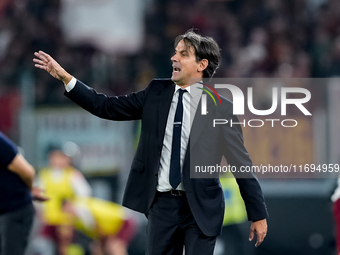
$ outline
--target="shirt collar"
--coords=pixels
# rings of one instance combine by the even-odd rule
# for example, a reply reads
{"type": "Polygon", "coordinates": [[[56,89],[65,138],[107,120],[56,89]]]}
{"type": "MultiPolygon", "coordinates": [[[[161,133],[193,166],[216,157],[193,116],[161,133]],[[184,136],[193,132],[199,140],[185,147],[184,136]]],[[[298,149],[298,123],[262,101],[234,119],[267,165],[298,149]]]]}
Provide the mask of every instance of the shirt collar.
{"type": "MultiPolygon", "coordinates": [[[[199,97],[201,95],[202,91],[203,85],[202,81],[200,81],[185,88],[192,98],[199,97]],[[199,88],[201,89],[198,89],[199,88]]],[[[180,89],[181,89],[181,87],[177,85],[175,85],[175,89],[174,94],[180,89]]]]}

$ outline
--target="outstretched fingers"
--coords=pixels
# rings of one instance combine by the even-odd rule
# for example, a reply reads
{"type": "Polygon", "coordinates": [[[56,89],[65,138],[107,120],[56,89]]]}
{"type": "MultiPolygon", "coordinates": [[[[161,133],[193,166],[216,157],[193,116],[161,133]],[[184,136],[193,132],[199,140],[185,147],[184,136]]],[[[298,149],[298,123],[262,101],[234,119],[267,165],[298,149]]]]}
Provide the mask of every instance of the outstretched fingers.
{"type": "Polygon", "coordinates": [[[36,64],[35,63],[35,67],[48,71],[47,68],[48,64],[51,60],[52,59],[49,55],[42,51],[38,51],[40,52],[35,52],[34,54],[36,58],[33,59],[33,60],[36,64]]]}
{"type": "Polygon", "coordinates": [[[39,59],[34,58],[33,61],[38,64],[41,65],[47,64],[45,62],[39,59]]]}
{"type": "Polygon", "coordinates": [[[34,55],[46,63],[48,63],[51,59],[50,55],[49,55],[46,53],[42,51],[38,51],[40,52],[35,52],[34,55]]]}
{"type": "Polygon", "coordinates": [[[42,69],[47,71],[47,67],[44,65],[35,64],[35,67],[42,69]]]}
{"type": "Polygon", "coordinates": [[[46,71],[55,78],[60,80],[64,82],[66,85],[72,78],[72,76],[63,69],[51,56],[46,53],[42,51],[39,51],[34,53],[35,58],[33,58],[34,66],[38,68],[42,69],[46,71]]]}

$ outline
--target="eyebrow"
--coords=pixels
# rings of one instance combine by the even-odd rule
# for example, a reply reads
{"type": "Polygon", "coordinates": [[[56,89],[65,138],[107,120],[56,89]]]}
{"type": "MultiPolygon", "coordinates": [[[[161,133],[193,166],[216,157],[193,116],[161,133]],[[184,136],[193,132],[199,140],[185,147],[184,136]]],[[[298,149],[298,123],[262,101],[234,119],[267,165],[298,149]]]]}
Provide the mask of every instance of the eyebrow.
{"type": "MultiPolygon", "coordinates": [[[[189,55],[189,51],[187,50],[182,50],[178,52],[183,53],[188,53],[189,55]]],[[[175,50],[176,53],[179,51],[175,50]]]]}

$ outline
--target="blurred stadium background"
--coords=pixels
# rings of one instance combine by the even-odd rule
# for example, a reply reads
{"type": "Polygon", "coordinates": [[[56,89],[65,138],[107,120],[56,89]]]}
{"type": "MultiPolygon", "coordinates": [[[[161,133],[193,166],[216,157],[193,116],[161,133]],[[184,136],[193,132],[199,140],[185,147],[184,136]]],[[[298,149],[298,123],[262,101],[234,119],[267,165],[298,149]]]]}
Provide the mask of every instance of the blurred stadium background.
{"type": "MultiPolygon", "coordinates": [[[[173,38],[193,27],[198,28],[201,33],[215,38],[222,49],[222,63],[215,76],[230,78],[326,78],[340,75],[340,0],[239,0],[229,1],[195,0],[25,0],[0,0],[0,130],[21,146],[27,159],[39,170],[47,164],[47,153],[51,147],[63,147],[90,182],[96,196],[113,201],[120,202],[134,150],[138,137],[138,122],[117,123],[97,119],[75,105],[63,95],[64,87],[44,71],[35,69],[32,60],[34,51],[42,50],[50,54],[72,75],[101,92],[111,95],[120,95],[143,89],[153,77],[168,78],[171,72],[170,58],[173,51],[173,38]]],[[[335,229],[330,198],[336,184],[336,178],[311,178],[307,175],[300,178],[273,178],[260,180],[270,213],[268,234],[264,243],[255,250],[255,254],[267,255],[335,254],[335,229]]],[[[339,129],[340,95],[339,84],[329,84],[327,79],[323,87],[316,87],[311,95],[318,95],[318,100],[312,99],[313,115],[319,121],[301,120],[303,124],[295,131],[300,140],[293,142],[289,135],[276,129],[257,131],[245,129],[245,141],[254,162],[275,164],[285,159],[291,163],[300,164],[301,157],[308,163],[339,163],[339,129]]],[[[129,251],[131,255],[143,254],[145,216],[140,216],[140,232],[129,251]]],[[[265,87],[259,85],[259,91],[264,91],[265,87]]]]}

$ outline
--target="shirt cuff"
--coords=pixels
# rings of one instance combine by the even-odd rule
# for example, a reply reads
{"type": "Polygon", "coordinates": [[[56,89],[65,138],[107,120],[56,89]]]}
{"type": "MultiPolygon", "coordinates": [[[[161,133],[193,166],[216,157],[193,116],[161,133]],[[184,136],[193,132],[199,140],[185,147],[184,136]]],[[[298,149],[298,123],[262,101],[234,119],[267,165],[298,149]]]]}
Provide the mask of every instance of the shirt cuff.
{"type": "Polygon", "coordinates": [[[66,91],[69,92],[75,87],[77,80],[76,78],[72,77],[71,81],[65,86],[66,91]]]}

